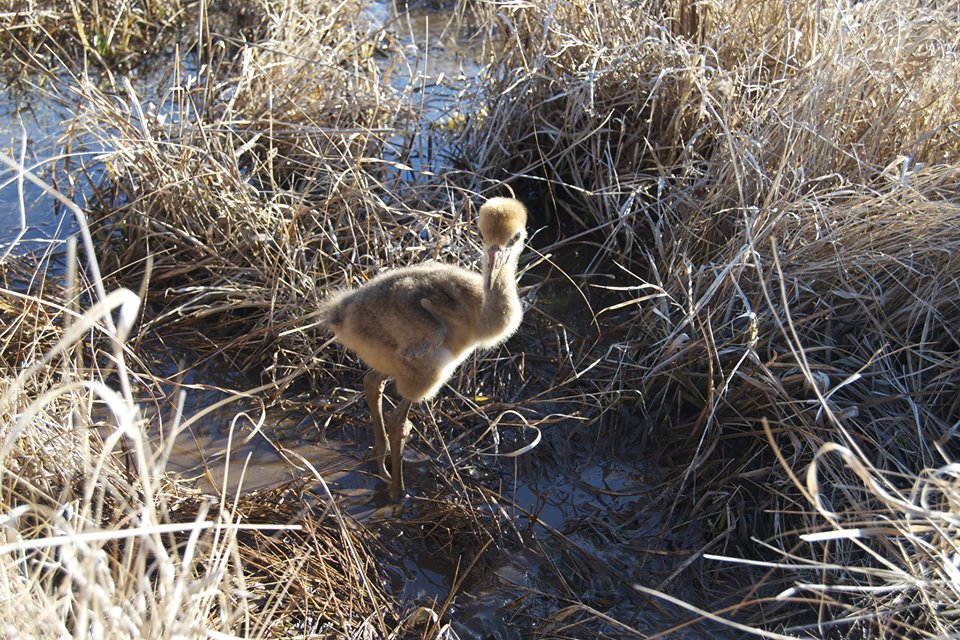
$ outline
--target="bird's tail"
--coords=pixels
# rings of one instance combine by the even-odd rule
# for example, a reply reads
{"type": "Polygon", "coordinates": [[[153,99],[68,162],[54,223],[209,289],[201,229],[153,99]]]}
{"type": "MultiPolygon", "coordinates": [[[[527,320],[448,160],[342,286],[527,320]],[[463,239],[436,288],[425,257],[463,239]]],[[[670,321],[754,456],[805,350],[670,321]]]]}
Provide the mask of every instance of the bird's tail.
{"type": "Polygon", "coordinates": [[[343,321],[343,309],[340,303],[345,292],[333,292],[326,297],[320,304],[316,314],[316,322],[328,328],[333,329],[341,325],[343,321]]]}
{"type": "Polygon", "coordinates": [[[301,321],[305,323],[294,328],[281,332],[279,336],[285,336],[290,334],[299,333],[318,326],[324,327],[334,332],[342,323],[342,307],[339,305],[340,293],[335,293],[327,296],[314,311],[301,318],[301,321]]]}

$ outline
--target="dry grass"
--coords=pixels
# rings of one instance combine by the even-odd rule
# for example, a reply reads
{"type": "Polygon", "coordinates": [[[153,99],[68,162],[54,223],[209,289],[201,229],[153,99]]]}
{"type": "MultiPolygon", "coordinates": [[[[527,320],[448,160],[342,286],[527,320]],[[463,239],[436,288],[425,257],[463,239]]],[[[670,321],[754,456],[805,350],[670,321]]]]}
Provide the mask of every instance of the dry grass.
{"type": "MultiPolygon", "coordinates": [[[[4,269],[35,284],[3,290],[5,329],[2,371],[2,474],[0,491],[4,528],[0,545],[3,568],[0,586],[12,615],[4,616],[4,632],[22,637],[289,637],[290,633],[328,637],[387,636],[398,623],[396,603],[383,590],[382,568],[373,560],[374,538],[339,511],[331,496],[316,501],[292,486],[245,494],[233,500],[211,498],[171,482],[165,467],[183,420],[145,419],[132,391],[149,391],[151,379],[124,344],[136,319],[138,298],[127,289],[106,293],[101,280],[82,287],[73,268],[62,288],[63,277],[46,273],[50,263],[43,262],[31,272],[5,262],[4,269]],[[149,434],[164,433],[159,443],[149,434]]],[[[83,271],[97,273],[90,262],[83,271]]],[[[70,251],[68,266],[77,255],[70,251]]]]}
{"type": "Polygon", "coordinates": [[[5,55],[1,70],[7,74],[16,75],[22,73],[25,67],[56,71],[56,61],[84,61],[105,70],[123,70],[153,61],[159,50],[179,44],[185,49],[204,46],[213,39],[210,34],[229,33],[238,39],[253,39],[261,32],[267,19],[266,4],[257,0],[242,0],[238,2],[201,2],[197,0],[92,0],[87,2],[46,0],[13,0],[0,9],[0,49],[5,55]]]}
{"type": "MultiPolygon", "coordinates": [[[[128,290],[109,291],[106,280],[147,278],[140,294],[161,313],[146,318],[162,326],[165,288],[195,326],[221,310],[232,317],[251,315],[242,305],[228,309],[244,293],[244,282],[233,273],[234,287],[223,286],[231,268],[245,270],[262,298],[265,281],[253,274],[272,248],[263,239],[294,206],[281,193],[273,203],[260,201],[241,172],[269,163],[276,154],[276,128],[256,129],[266,105],[287,108],[296,101],[283,93],[315,71],[287,55],[285,67],[267,42],[237,63],[238,76],[211,65],[199,91],[180,75],[172,78],[158,116],[144,109],[130,84],[107,77],[102,85],[64,68],[64,79],[81,99],[73,141],[109,149],[94,172],[114,180],[95,185],[90,206],[102,215],[122,199],[130,199],[84,246],[80,275],[48,275],[46,260],[33,271],[5,259],[3,299],[3,474],[0,501],[4,519],[2,589],[13,616],[4,616],[5,630],[27,637],[288,637],[293,634],[329,637],[387,637],[400,623],[398,603],[382,589],[385,579],[375,536],[341,513],[330,497],[316,500],[294,486],[217,500],[176,484],[166,473],[166,461],[183,421],[166,413],[147,420],[139,402],[155,403],[161,386],[125,342],[138,319],[139,298],[128,290]],[[120,240],[123,254],[106,253],[101,267],[92,241],[108,244],[120,240]],[[222,223],[224,233],[208,243],[206,233],[222,223]],[[241,102],[244,110],[233,110],[230,99],[241,102]],[[238,137],[251,143],[238,152],[238,137]]],[[[369,54],[331,44],[349,40],[337,21],[319,12],[310,22],[285,22],[278,15],[275,34],[304,49],[327,39],[325,83],[350,80],[335,97],[317,87],[312,104],[284,113],[283,127],[312,127],[318,146],[328,142],[346,100],[357,107],[342,117],[361,127],[378,119],[365,86],[369,54]],[[341,65],[356,60],[361,74],[341,65]],[[336,31],[322,34],[323,21],[336,31]]],[[[233,323],[205,339],[227,336],[233,323]]]]}
{"type": "Polygon", "coordinates": [[[49,300],[63,297],[61,290],[51,295],[49,289],[57,289],[57,283],[48,281],[44,276],[38,280],[33,277],[37,270],[37,265],[33,263],[32,256],[9,258],[0,264],[0,323],[4,328],[0,335],[0,365],[6,371],[15,371],[26,367],[40,358],[61,336],[63,328],[57,325],[58,316],[57,309],[50,309],[49,300]]]}
{"type": "MultiPolygon", "coordinates": [[[[262,36],[251,46],[208,25],[153,87],[66,75],[80,105],[69,142],[101,150],[82,170],[90,177],[87,208],[106,281],[140,289],[144,312],[136,331],[214,353],[280,384],[310,374],[309,410],[322,406],[332,422],[364,424],[358,365],[325,344],[308,316],[328,289],[361,283],[384,267],[435,258],[469,264],[476,260],[470,199],[512,188],[545,215],[558,240],[543,253],[587,252],[579,273],[540,280],[554,257],[530,256],[523,282],[531,307],[523,332],[502,350],[464,365],[449,396],[420,411],[420,446],[431,462],[413,510],[397,522],[360,527],[338,511],[316,515],[296,486],[213,505],[163,476],[163,457],[148,447],[125,378],[145,379],[106,316],[65,343],[64,328],[78,321],[54,288],[3,297],[3,365],[8,378],[33,361],[43,365],[7,389],[4,424],[20,425],[7,453],[3,504],[20,518],[7,529],[6,591],[53,631],[145,623],[159,635],[204,627],[244,636],[449,634],[458,590],[497,573],[511,554],[538,556],[540,580],[517,591],[515,620],[545,637],[638,636],[622,597],[663,603],[662,620],[677,620],[681,609],[738,621],[738,632],[818,637],[943,637],[960,632],[956,451],[960,373],[958,237],[960,158],[956,10],[901,0],[886,3],[534,1],[462,4],[456,10],[479,27],[485,65],[443,127],[422,127],[414,88],[393,81],[411,63],[390,33],[369,22],[358,3],[258,4],[262,36]],[[558,531],[512,502],[508,483],[523,474],[518,461],[485,455],[523,448],[537,430],[544,439],[527,466],[564,470],[596,457],[647,459],[654,450],[669,478],[664,528],[683,531],[683,549],[662,549],[641,530],[650,497],[623,494],[620,508],[582,518],[575,529],[558,531]],[[379,548],[372,529],[389,538],[418,540],[457,571],[447,600],[398,604],[382,590],[384,554],[413,551],[400,543],[379,548]],[[447,151],[458,171],[412,165],[416,135],[447,151]],[[706,611],[673,600],[682,574],[716,597],[706,611]],[[555,298],[604,309],[596,323],[566,321],[555,298]],[[111,611],[104,593],[142,593],[139,608],[111,611]],[[87,583],[63,588],[64,574],[47,567],[83,567],[87,583]],[[237,528],[248,522],[299,526],[278,532],[237,528]],[[79,531],[92,534],[65,545],[58,536],[79,531]]],[[[299,397],[270,390],[288,406],[299,397]]]]}
{"type": "Polygon", "coordinates": [[[811,634],[893,637],[957,632],[954,522],[949,510],[959,488],[951,470],[956,448],[958,349],[957,177],[960,146],[958,128],[956,12],[907,2],[825,6],[800,3],[571,3],[498,4],[488,19],[490,68],[475,90],[483,109],[464,129],[459,144],[475,173],[535,181],[575,229],[596,230],[595,241],[621,269],[612,271],[624,299],[606,311],[614,322],[630,327],[631,362],[624,370],[639,390],[637,405],[675,467],[677,507],[719,547],[776,558],[776,548],[790,553],[787,571],[772,571],[737,608],[768,625],[799,611],[797,599],[814,605],[821,621],[811,634]],[[817,467],[818,493],[797,482],[817,454],[833,446],[846,447],[850,461],[824,454],[817,467]],[[857,528],[856,541],[807,544],[797,534],[857,528]],[[783,604],[753,600],[782,592],[783,604]],[[936,496],[934,509],[919,504],[928,491],[936,496]],[[850,474],[855,461],[867,470],[850,474]]]}
{"type": "Polygon", "coordinates": [[[395,164],[382,160],[388,140],[409,115],[409,103],[383,80],[386,72],[378,66],[382,46],[392,47],[351,2],[316,6],[304,13],[290,6],[274,16],[268,38],[239,53],[217,47],[200,74],[176,74],[150,98],[140,97],[129,84],[117,95],[108,95],[91,83],[81,82],[86,108],[78,115],[76,133],[109,150],[96,161],[107,169],[94,188],[98,238],[119,251],[105,255],[108,270],[130,283],[145,275],[150,264],[146,304],[153,309],[146,328],[174,325],[200,329],[205,343],[241,356],[243,364],[261,369],[265,360],[276,374],[302,366],[305,354],[316,352],[318,334],[282,333],[303,324],[304,310],[315,308],[322,295],[315,283],[345,281],[366,276],[374,265],[391,262],[411,220],[390,192],[388,181],[395,180],[395,164]]]}

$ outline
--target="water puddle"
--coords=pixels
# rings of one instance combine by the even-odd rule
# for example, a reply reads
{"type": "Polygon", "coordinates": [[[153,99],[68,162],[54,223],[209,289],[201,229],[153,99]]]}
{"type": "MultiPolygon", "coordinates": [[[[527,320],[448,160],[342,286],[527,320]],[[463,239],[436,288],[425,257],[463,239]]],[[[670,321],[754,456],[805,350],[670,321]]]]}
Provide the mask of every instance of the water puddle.
{"type": "MultiPolygon", "coordinates": [[[[69,109],[35,86],[19,81],[8,84],[0,93],[0,150],[29,171],[47,180],[50,171],[61,159],[62,145],[59,137],[72,114],[69,109]]],[[[17,172],[3,165],[0,169],[0,257],[16,246],[16,253],[35,252],[58,242],[77,230],[72,216],[61,213],[54,199],[29,181],[19,181],[17,172]]]]}

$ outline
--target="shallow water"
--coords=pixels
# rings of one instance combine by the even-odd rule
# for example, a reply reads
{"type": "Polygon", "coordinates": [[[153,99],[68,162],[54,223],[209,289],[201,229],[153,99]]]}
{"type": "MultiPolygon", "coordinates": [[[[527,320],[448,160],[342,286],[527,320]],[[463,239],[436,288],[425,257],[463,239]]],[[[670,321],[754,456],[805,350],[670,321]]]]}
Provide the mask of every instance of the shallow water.
{"type": "MultiPolygon", "coordinates": [[[[65,122],[71,115],[70,110],[50,99],[37,99],[44,94],[35,87],[18,82],[7,85],[0,96],[0,150],[32,172],[45,179],[49,171],[58,160],[62,145],[58,140],[65,122]]],[[[58,213],[53,198],[44,194],[42,189],[27,181],[18,185],[17,172],[7,166],[0,168],[0,257],[16,243],[16,252],[35,251],[64,238],[77,229],[71,216],[58,213]]]]}
{"type": "MultiPolygon", "coordinates": [[[[374,530],[383,530],[382,541],[393,564],[384,566],[392,593],[411,607],[428,606],[438,610],[454,590],[446,615],[459,638],[525,638],[557,615],[557,600],[580,601],[641,634],[666,630],[687,616],[672,616],[629,587],[633,582],[654,586],[673,571],[697,546],[697,540],[662,539],[667,505],[659,504],[654,471],[647,464],[585,449],[559,464],[553,454],[540,455],[536,449],[514,467],[503,465],[498,514],[491,516],[492,527],[500,532],[498,542],[464,578],[467,568],[479,551],[478,544],[468,540],[459,554],[423,533],[424,527],[441,525],[445,514],[432,503],[435,467],[422,440],[415,434],[405,452],[404,467],[408,483],[407,497],[398,505],[388,498],[385,482],[373,474],[373,465],[367,460],[373,435],[364,427],[318,425],[312,416],[267,415],[260,426],[257,411],[245,412],[251,419],[235,421],[239,407],[232,406],[200,423],[179,438],[168,466],[212,493],[233,495],[297,479],[305,480],[320,502],[332,494],[342,511],[374,530]]],[[[727,638],[722,630],[693,627],[671,635],[677,638],[727,638]]],[[[591,627],[609,637],[637,637],[633,634],[593,621],[591,627]]],[[[216,393],[195,393],[190,404],[200,408],[223,396],[216,393]]],[[[682,590],[688,599],[697,603],[697,589],[692,584],[682,590]]],[[[469,526],[461,534],[468,539],[473,533],[469,526]]]]}

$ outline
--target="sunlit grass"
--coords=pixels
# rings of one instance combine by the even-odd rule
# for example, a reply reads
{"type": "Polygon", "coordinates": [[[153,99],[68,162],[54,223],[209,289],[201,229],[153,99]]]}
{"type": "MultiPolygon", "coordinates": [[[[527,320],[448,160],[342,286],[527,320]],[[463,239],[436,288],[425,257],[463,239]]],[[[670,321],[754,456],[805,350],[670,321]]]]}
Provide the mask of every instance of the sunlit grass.
{"type": "MultiPolygon", "coordinates": [[[[210,22],[194,5],[179,5],[187,46],[172,52],[160,86],[143,87],[119,74],[93,74],[45,22],[49,6],[7,23],[5,37],[35,69],[47,64],[41,46],[57,51],[63,82],[79,104],[67,142],[98,150],[83,160],[85,211],[92,237],[75,275],[41,278],[10,258],[0,299],[3,388],[3,594],[32,615],[15,624],[38,635],[165,636],[169,635],[445,637],[457,591],[497,556],[527,551],[532,539],[517,521],[539,522],[509,494],[513,460],[484,455],[524,447],[524,430],[541,429],[540,463],[563,467],[583,441],[593,454],[656,462],[668,478],[664,529],[694,532],[701,545],[669,572],[633,576],[569,532],[539,524],[562,551],[538,577],[558,590],[525,592],[514,621],[550,638],[640,634],[576,586],[612,580],[617,597],[660,599],[682,626],[706,616],[736,622],[735,633],[823,637],[943,637],[958,633],[956,426],[958,422],[960,148],[956,12],[905,1],[857,4],[534,2],[462,3],[455,12],[475,29],[485,68],[467,86],[448,124],[425,131],[452,167],[418,167],[409,156],[422,102],[395,78],[415,64],[389,30],[369,19],[360,3],[256,4],[256,42],[210,22]],[[138,405],[152,379],[129,338],[172,340],[260,377],[259,399],[314,411],[318,423],[364,423],[356,404],[362,371],[311,323],[311,313],[328,290],[361,283],[385,267],[436,259],[472,265],[478,257],[471,226],[476,200],[512,189],[529,203],[540,232],[557,240],[526,258],[522,287],[530,305],[522,331],[502,350],[467,363],[450,386],[459,393],[419,410],[419,441],[431,477],[403,519],[361,527],[330,500],[304,494],[296,484],[234,499],[204,496],[166,474],[166,452],[145,434],[175,434],[184,417],[147,418],[138,405]],[[398,602],[383,572],[404,559],[386,556],[413,538],[426,540],[459,576],[445,602],[398,602]],[[579,318],[556,318],[540,274],[565,252],[581,254],[559,279],[579,318]],[[714,607],[676,602],[681,573],[701,585],[714,607]]],[[[596,513],[579,522],[598,542],[648,554],[638,534],[645,512],[630,501],[628,513],[596,513]]],[[[107,14],[91,4],[62,29],[115,70],[89,37],[107,14]]],[[[115,18],[111,47],[132,48],[142,14],[129,4],[133,22],[115,18]]],[[[320,482],[303,459],[305,482],[320,482]]]]}

